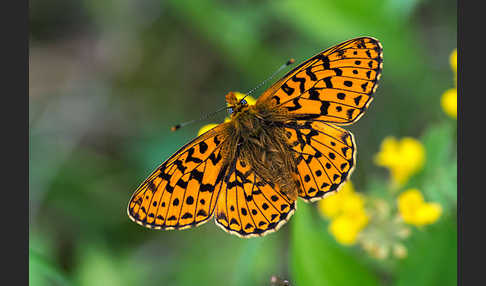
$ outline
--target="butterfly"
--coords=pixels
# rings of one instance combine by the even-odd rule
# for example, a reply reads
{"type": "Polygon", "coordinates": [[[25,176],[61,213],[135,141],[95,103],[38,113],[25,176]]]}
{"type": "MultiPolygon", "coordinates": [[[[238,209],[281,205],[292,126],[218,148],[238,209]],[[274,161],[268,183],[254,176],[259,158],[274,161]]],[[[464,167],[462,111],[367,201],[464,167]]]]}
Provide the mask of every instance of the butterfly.
{"type": "Polygon", "coordinates": [[[150,229],[186,229],[200,225],[214,217],[216,224],[229,233],[242,237],[262,236],[277,230],[288,221],[296,209],[296,202],[299,197],[307,202],[316,201],[338,190],[350,176],[356,164],[356,144],[353,134],[339,126],[355,123],[364,113],[372,101],[382,69],[383,55],[381,42],[371,37],[360,37],[343,42],[318,54],[299,65],[262,93],[253,106],[230,91],[226,96],[227,103],[231,108],[231,120],[218,125],[189,142],[158,167],[138,188],[130,199],[127,211],[129,217],[135,222],[150,229]]]}

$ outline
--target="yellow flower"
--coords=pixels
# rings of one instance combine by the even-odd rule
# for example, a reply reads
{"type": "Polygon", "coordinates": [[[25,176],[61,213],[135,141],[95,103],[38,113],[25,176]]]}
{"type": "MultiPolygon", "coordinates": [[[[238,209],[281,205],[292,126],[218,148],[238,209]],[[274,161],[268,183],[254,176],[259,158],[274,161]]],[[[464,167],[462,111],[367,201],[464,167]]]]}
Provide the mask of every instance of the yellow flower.
{"type": "Polygon", "coordinates": [[[455,74],[456,72],[457,74],[457,49],[454,49],[450,56],[449,60],[450,62],[451,67],[455,74]]]}
{"type": "Polygon", "coordinates": [[[437,203],[426,203],[422,195],[419,190],[415,189],[409,189],[400,194],[398,198],[398,206],[399,212],[402,218],[406,223],[418,226],[421,226],[433,223],[438,220],[442,212],[441,206],[437,203]]]}
{"type": "Polygon", "coordinates": [[[411,176],[421,170],[425,161],[425,149],[419,140],[409,137],[405,137],[399,141],[393,137],[386,137],[381,144],[381,149],[375,157],[375,162],[377,165],[385,167],[389,169],[393,180],[399,185],[406,183],[411,176]]]}
{"type": "Polygon", "coordinates": [[[344,245],[351,245],[355,243],[360,232],[368,223],[369,218],[364,208],[365,202],[363,197],[361,194],[355,193],[352,183],[349,181],[345,183],[340,191],[333,195],[320,200],[318,206],[320,213],[325,217],[331,219],[329,226],[329,230],[338,242],[344,245]]]}
{"type": "MultiPolygon", "coordinates": [[[[219,124],[212,123],[204,126],[199,130],[198,135],[198,136],[208,131],[218,125],[219,124]]],[[[257,102],[256,101],[253,97],[249,96],[248,95],[245,99],[249,105],[253,105],[257,102]]],[[[245,94],[238,92],[234,92],[238,100],[241,100],[244,96],[245,98],[245,94]]],[[[229,122],[230,120],[229,116],[228,118],[227,116],[224,121],[225,122],[229,122]]]]}
{"type": "Polygon", "coordinates": [[[446,114],[455,119],[457,119],[457,48],[451,54],[449,60],[451,68],[454,73],[454,83],[456,87],[446,90],[443,94],[441,98],[441,104],[442,108],[446,114]]]}
{"type": "Polygon", "coordinates": [[[199,130],[198,135],[198,136],[203,134],[204,133],[217,126],[219,124],[210,123],[212,124],[208,124],[204,126],[199,130]]]}
{"type": "Polygon", "coordinates": [[[332,220],[329,226],[329,231],[335,238],[338,242],[344,245],[351,245],[355,243],[359,234],[363,228],[368,224],[369,218],[366,213],[362,210],[358,210],[350,214],[343,214],[338,216],[332,220]]]}
{"type": "Polygon", "coordinates": [[[355,204],[360,204],[355,208],[362,208],[364,203],[359,203],[358,201],[363,199],[357,194],[356,194],[352,183],[348,180],[342,187],[339,191],[319,201],[318,206],[321,214],[327,218],[333,218],[343,213],[345,208],[345,204],[348,205],[347,209],[350,209],[349,205],[354,203],[355,204]],[[349,200],[354,201],[349,203],[349,200]]]}
{"type": "Polygon", "coordinates": [[[445,113],[451,117],[455,119],[457,118],[457,90],[458,89],[454,88],[453,89],[449,89],[443,93],[442,97],[441,98],[441,105],[445,113]]]}
{"type": "Polygon", "coordinates": [[[437,221],[442,213],[442,209],[440,204],[436,203],[425,203],[422,207],[417,210],[415,225],[422,225],[431,224],[437,221]]]}

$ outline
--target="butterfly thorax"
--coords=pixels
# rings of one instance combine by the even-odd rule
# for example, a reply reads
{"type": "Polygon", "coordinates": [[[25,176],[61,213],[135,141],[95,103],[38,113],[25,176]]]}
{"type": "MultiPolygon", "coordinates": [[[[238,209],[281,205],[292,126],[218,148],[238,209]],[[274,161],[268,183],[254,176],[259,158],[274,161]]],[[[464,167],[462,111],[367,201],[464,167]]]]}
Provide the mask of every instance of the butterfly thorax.
{"type": "MultiPolygon", "coordinates": [[[[238,150],[232,154],[229,154],[230,162],[233,161],[234,156],[239,156],[243,162],[253,166],[255,173],[267,183],[275,184],[279,189],[292,199],[296,199],[298,194],[298,187],[295,182],[296,164],[287,141],[284,135],[284,131],[278,119],[273,117],[271,113],[262,110],[255,105],[241,104],[237,102],[233,106],[233,110],[229,126],[229,136],[231,143],[227,146],[235,146],[230,148],[232,150],[238,150]]],[[[231,92],[227,97],[228,102],[233,102],[231,92]]]]}

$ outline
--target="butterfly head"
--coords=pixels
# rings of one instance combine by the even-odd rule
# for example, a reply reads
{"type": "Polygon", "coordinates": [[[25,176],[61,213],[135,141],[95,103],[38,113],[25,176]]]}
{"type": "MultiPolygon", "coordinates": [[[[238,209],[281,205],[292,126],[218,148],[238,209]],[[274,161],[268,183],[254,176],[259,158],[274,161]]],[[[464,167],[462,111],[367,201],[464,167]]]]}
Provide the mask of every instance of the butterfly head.
{"type": "Polygon", "coordinates": [[[229,107],[229,113],[233,116],[240,112],[243,109],[249,105],[245,99],[238,99],[235,92],[229,92],[226,96],[226,101],[229,107]]]}

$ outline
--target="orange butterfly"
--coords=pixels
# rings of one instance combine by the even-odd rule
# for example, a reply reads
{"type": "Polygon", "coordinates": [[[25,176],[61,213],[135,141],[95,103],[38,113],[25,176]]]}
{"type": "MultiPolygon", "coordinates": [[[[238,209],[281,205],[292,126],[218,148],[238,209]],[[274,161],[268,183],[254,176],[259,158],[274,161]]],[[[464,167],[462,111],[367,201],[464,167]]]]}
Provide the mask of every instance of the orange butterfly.
{"type": "Polygon", "coordinates": [[[261,236],[277,230],[288,221],[295,210],[298,196],[305,201],[315,201],[340,188],[354,169],[356,154],[354,137],[350,132],[337,126],[354,123],[362,116],[372,100],[382,68],[382,46],[378,40],[368,37],[361,37],[344,42],[316,55],[289,72],[260,96],[254,105],[247,104],[245,100],[238,100],[233,92],[227,94],[226,99],[232,110],[230,121],[218,125],[185,145],[152,173],[139,187],[133,195],[128,206],[128,214],[131,219],[142,226],[155,229],[184,229],[200,225],[214,216],[216,224],[227,232],[243,237],[261,236]]]}

